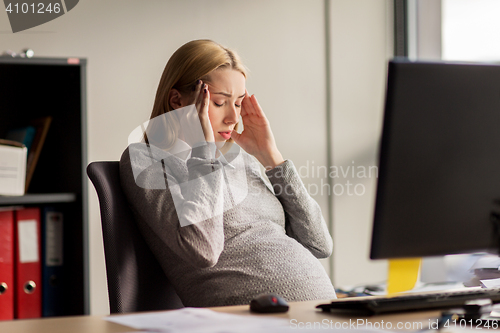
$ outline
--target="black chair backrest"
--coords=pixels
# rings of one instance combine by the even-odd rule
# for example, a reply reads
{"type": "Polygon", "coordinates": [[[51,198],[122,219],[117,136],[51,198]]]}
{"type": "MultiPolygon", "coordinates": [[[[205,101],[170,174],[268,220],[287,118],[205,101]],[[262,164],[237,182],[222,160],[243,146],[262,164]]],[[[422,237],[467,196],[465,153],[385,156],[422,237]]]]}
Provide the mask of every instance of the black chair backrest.
{"type": "Polygon", "coordinates": [[[135,222],[132,212],[128,206],[128,202],[121,188],[119,169],[119,161],[107,161],[105,162],[91,162],[87,168],[87,173],[95,188],[99,199],[107,276],[110,311],[112,313],[121,313],[143,311],[149,311],[181,308],[183,305],[153,254],[145,242],[135,222]]]}

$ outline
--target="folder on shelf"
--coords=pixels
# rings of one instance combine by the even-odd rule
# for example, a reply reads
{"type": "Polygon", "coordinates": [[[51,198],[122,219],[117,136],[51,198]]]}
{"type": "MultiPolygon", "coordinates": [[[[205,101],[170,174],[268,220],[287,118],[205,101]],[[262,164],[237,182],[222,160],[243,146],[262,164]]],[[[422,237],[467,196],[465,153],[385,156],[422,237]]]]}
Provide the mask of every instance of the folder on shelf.
{"type": "Polygon", "coordinates": [[[8,208],[0,209],[0,320],[9,320],[14,319],[14,239],[14,213],[12,209],[8,208]]]}
{"type": "Polygon", "coordinates": [[[35,129],[35,133],[32,142],[28,155],[27,159],[26,178],[25,188],[26,192],[27,192],[38,160],[48,132],[52,119],[51,115],[46,117],[43,117],[32,120],[30,123],[35,129]]]}
{"type": "Polygon", "coordinates": [[[41,296],[42,292],[41,283],[41,250],[40,235],[41,231],[40,218],[40,209],[36,207],[31,208],[23,208],[15,211],[15,233],[16,237],[15,266],[15,273],[16,287],[14,307],[15,307],[15,318],[19,319],[36,318],[41,317],[41,296]]]}
{"type": "Polygon", "coordinates": [[[43,317],[57,316],[61,316],[65,314],[65,301],[64,288],[65,280],[64,276],[63,239],[63,213],[53,207],[47,206],[42,209],[42,313],[43,317]]]}

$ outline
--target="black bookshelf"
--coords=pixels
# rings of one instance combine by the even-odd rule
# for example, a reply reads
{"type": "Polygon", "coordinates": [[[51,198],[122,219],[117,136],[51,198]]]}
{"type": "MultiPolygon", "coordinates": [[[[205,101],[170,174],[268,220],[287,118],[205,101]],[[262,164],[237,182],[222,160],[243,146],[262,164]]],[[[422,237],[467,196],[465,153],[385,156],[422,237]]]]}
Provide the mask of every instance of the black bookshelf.
{"type": "Polygon", "coordinates": [[[68,279],[65,288],[68,292],[65,304],[67,315],[76,315],[89,314],[88,251],[88,219],[87,180],[85,169],[87,164],[86,129],[86,60],[79,58],[18,58],[0,57],[0,138],[4,138],[8,130],[20,126],[25,126],[29,120],[51,115],[52,120],[31,181],[27,193],[23,196],[0,196],[0,206],[33,206],[54,205],[64,211],[64,266],[68,279]]]}
{"type": "Polygon", "coordinates": [[[41,193],[36,194],[26,194],[22,196],[0,196],[0,205],[19,205],[42,204],[67,203],[76,202],[77,198],[76,194],[72,193],[47,193],[45,194],[41,193]]]}

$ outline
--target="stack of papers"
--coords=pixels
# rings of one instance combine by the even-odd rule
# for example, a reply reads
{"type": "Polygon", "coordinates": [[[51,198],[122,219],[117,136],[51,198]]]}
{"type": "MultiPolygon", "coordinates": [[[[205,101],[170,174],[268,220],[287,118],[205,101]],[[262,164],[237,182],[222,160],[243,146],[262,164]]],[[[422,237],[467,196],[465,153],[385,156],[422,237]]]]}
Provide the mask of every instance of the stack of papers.
{"type": "MultiPolygon", "coordinates": [[[[119,324],[141,330],[144,332],[155,332],[168,333],[175,332],[206,333],[253,333],[257,332],[261,333],[285,333],[301,331],[325,331],[324,325],[321,327],[316,326],[312,327],[299,327],[293,324],[294,320],[281,318],[271,317],[268,315],[237,315],[217,312],[212,310],[201,308],[183,308],[183,309],[160,312],[132,314],[128,315],[114,315],[106,318],[106,320],[119,324]]],[[[335,329],[338,331],[355,331],[359,333],[379,333],[384,331],[379,329],[369,328],[363,326],[353,329],[335,329]]]]}
{"type": "Polygon", "coordinates": [[[495,255],[485,255],[476,261],[476,263],[470,268],[474,273],[475,277],[470,284],[476,283],[476,285],[478,284],[484,288],[495,288],[500,287],[500,260],[499,256],[495,255]]]}
{"type": "Polygon", "coordinates": [[[223,313],[216,312],[208,309],[198,308],[184,308],[179,310],[150,313],[124,315],[107,317],[106,320],[137,329],[156,332],[166,332],[221,333],[232,332],[236,333],[243,332],[287,332],[290,326],[288,319],[272,318],[261,316],[246,316],[223,313]]]}

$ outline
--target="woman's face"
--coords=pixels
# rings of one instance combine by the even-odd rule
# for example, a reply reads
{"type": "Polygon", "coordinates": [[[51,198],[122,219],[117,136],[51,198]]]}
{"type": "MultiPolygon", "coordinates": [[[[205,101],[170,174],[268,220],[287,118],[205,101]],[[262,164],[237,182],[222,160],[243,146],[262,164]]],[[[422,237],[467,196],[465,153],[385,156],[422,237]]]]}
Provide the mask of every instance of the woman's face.
{"type": "Polygon", "coordinates": [[[216,142],[224,142],[230,138],[236,124],[239,120],[241,109],[241,103],[245,95],[245,77],[238,71],[226,68],[220,68],[211,73],[207,84],[210,95],[209,116],[216,142]]]}

